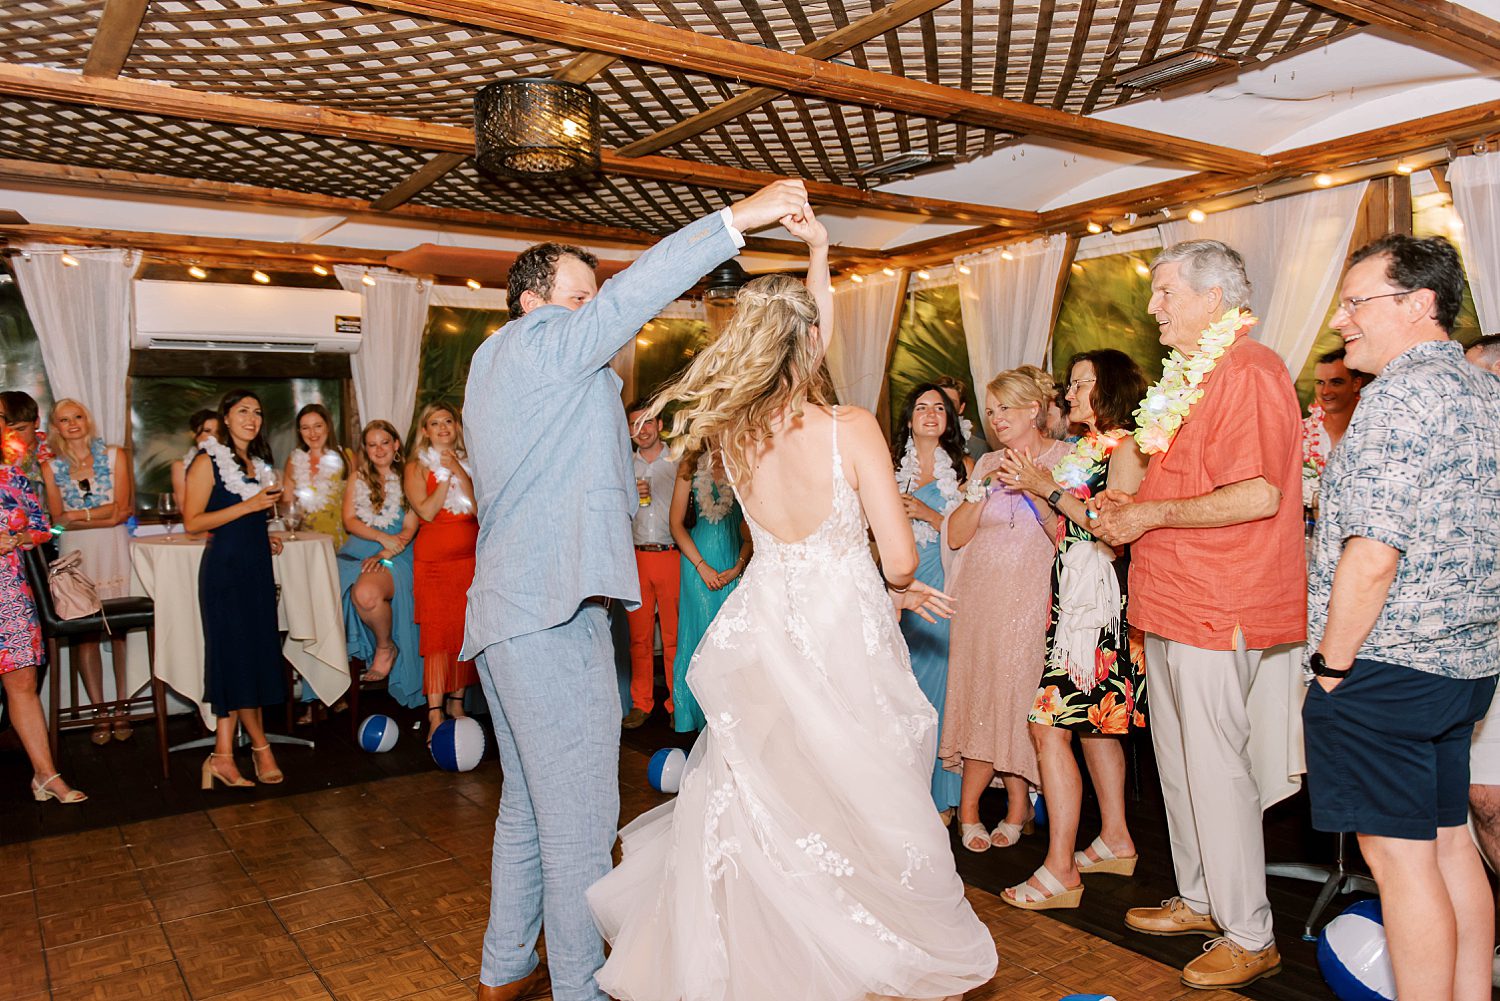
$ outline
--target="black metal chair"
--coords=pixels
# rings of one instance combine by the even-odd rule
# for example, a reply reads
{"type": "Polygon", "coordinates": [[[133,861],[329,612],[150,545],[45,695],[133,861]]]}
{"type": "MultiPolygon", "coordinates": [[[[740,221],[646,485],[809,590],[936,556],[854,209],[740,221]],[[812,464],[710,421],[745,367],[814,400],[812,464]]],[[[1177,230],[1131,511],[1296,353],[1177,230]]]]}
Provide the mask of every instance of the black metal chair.
{"type": "Polygon", "coordinates": [[[56,613],[49,586],[47,561],[39,549],[31,549],[24,552],[23,566],[34,596],[48,661],[52,668],[49,690],[49,736],[52,755],[57,759],[61,730],[93,727],[99,710],[122,715],[131,721],[154,719],[163,777],[169,774],[167,734],[166,686],[156,675],[154,668],[154,601],[146,596],[102,600],[102,613],[73,619],[61,619],[56,613]],[[145,629],[152,672],[149,691],[138,696],[94,704],[78,705],[78,681],[76,671],[72,675],[73,706],[61,708],[62,673],[59,668],[61,646],[85,639],[101,639],[108,635],[116,635],[136,629],[145,629]]]}

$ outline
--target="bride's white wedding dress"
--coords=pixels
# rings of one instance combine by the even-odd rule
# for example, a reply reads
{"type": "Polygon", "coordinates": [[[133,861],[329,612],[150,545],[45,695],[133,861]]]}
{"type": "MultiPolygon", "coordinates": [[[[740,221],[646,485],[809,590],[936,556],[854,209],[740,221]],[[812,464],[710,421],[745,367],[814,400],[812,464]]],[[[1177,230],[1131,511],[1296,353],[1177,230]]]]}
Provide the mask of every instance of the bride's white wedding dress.
{"type": "Polygon", "coordinates": [[[746,511],[756,548],[748,570],[705,634],[686,676],[709,722],[691,753],[677,799],[641,816],[622,831],[624,862],[589,890],[589,903],[613,953],[596,977],[602,990],[621,1001],[857,1001],[873,997],[946,998],[987,983],[997,967],[993,939],[966,901],[946,834],[932,806],[929,791],[937,716],[919,689],[881,577],[872,560],[859,498],[843,473],[834,419],[832,513],[801,542],[783,542],[758,525],[746,511]]]}

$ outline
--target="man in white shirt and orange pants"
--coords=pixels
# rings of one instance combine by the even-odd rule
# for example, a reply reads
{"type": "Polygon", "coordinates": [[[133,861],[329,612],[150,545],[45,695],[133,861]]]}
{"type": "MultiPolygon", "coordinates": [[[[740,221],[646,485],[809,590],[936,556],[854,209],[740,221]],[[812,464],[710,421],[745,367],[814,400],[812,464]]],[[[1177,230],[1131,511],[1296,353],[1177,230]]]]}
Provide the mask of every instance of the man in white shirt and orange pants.
{"type": "Polygon", "coordinates": [[[631,708],[621,725],[628,730],[644,725],[654,707],[654,627],[659,618],[668,695],[664,707],[668,714],[672,712],[670,667],[676,656],[680,571],[680,555],[671,534],[670,509],[678,468],[661,439],[661,419],[641,421],[650,403],[644,399],[630,404],[626,416],[635,451],[632,457],[640,507],[633,520],[633,539],[641,592],[641,606],[628,613],[631,642],[631,708]]]}

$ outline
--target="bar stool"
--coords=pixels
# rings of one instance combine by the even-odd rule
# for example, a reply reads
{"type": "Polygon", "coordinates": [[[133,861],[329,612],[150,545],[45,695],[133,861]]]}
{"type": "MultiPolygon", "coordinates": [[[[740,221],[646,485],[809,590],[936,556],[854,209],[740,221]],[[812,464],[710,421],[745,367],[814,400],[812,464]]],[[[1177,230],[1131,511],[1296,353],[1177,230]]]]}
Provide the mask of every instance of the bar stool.
{"type": "Polygon", "coordinates": [[[58,757],[60,732],[67,729],[90,728],[95,724],[94,714],[100,710],[123,714],[128,721],[154,719],[163,777],[169,774],[167,735],[166,686],[154,673],[154,602],[148,597],[131,597],[101,600],[101,613],[72,619],[59,618],[52,600],[47,562],[39,549],[29,549],[23,553],[23,568],[32,590],[49,663],[53,667],[49,689],[49,741],[54,760],[58,757]],[[150,662],[153,668],[149,693],[90,705],[77,705],[77,676],[73,677],[74,707],[60,707],[61,673],[59,669],[61,644],[145,628],[150,662]]]}

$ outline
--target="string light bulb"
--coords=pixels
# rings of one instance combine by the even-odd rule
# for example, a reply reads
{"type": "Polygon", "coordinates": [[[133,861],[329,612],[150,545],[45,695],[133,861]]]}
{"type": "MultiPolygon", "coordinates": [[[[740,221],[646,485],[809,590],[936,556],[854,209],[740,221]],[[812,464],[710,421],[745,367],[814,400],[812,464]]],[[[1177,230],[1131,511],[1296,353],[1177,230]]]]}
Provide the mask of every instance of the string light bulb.
{"type": "Polygon", "coordinates": [[[851,274],[851,279],[854,283],[859,284],[863,283],[864,279],[863,275],[859,274],[851,274]]]}
{"type": "Polygon", "coordinates": [[[964,264],[960,264],[957,269],[960,274],[967,275],[972,274],[972,269],[968,266],[964,264]]]}
{"type": "Polygon", "coordinates": [[[314,264],[311,269],[315,274],[321,277],[327,277],[330,273],[328,269],[320,264],[314,264]]]}
{"type": "Polygon", "coordinates": [[[896,271],[892,268],[886,267],[881,270],[883,274],[888,277],[893,277],[896,275],[896,271]]]}
{"type": "Polygon", "coordinates": [[[64,266],[71,267],[76,267],[80,266],[80,261],[69,253],[65,253],[60,256],[60,261],[64,266]]]}
{"type": "Polygon", "coordinates": [[[1014,254],[1008,250],[1002,250],[1000,256],[1003,260],[1008,261],[1014,260],[1014,254]]]}
{"type": "Polygon", "coordinates": [[[377,284],[375,279],[367,272],[362,275],[361,280],[362,284],[368,287],[373,287],[377,284]]]}
{"type": "Polygon", "coordinates": [[[1333,177],[1326,173],[1320,173],[1314,177],[1313,182],[1317,187],[1324,188],[1332,186],[1334,182],[1333,177]]]}
{"type": "Polygon", "coordinates": [[[481,283],[474,279],[470,278],[465,283],[469,289],[476,291],[480,290],[482,287],[481,283]]]}
{"type": "Polygon", "coordinates": [[[1194,208],[1189,211],[1188,216],[1189,221],[1196,224],[1206,221],[1206,213],[1202,210],[1198,208],[1194,208]]]}
{"type": "Polygon", "coordinates": [[[205,270],[196,264],[188,268],[189,275],[195,279],[202,280],[206,278],[208,274],[205,270]]]}
{"type": "Polygon", "coordinates": [[[1091,220],[1087,225],[1087,231],[1091,234],[1101,234],[1103,230],[1102,224],[1091,220]]]}
{"type": "Polygon", "coordinates": [[[925,281],[931,278],[930,272],[923,270],[916,271],[916,277],[920,280],[925,281]]]}
{"type": "Polygon", "coordinates": [[[271,280],[267,274],[259,270],[253,271],[251,276],[254,281],[261,284],[269,284],[271,280]]]}
{"type": "Polygon", "coordinates": [[[1414,169],[1411,164],[1405,162],[1401,162],[1396,165],[1395,170],[1398,174],[1405,175],[1410,175],[1414,169]]]}

